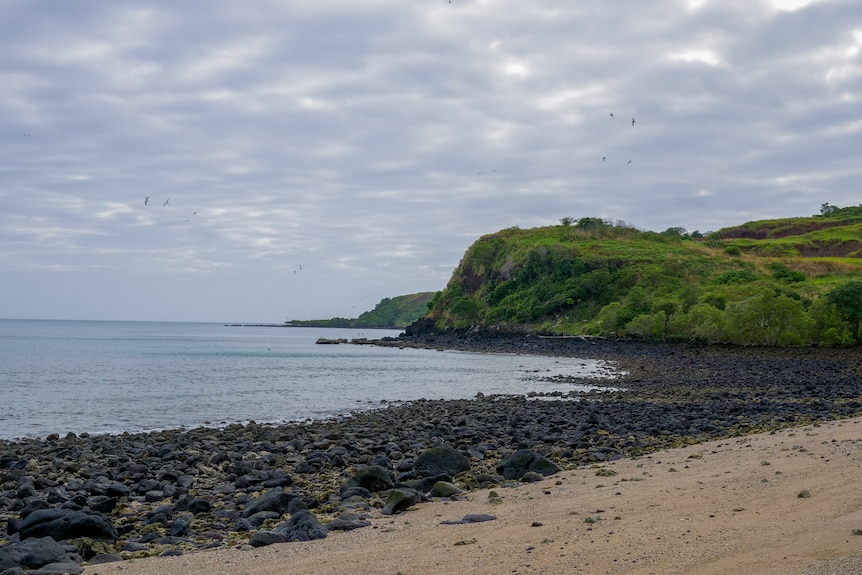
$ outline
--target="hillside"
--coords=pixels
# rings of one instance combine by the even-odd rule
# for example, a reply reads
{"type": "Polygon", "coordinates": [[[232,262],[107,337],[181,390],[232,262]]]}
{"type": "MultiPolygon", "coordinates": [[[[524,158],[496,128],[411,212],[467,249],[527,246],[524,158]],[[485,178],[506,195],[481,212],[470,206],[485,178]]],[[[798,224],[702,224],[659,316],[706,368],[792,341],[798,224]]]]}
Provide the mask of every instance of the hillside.
{"type": "Polygon", "coordinates": [[[285,322],[286,325],[304,327],[334,327],[372,329],[376,328],[387,329],[402,329],[422,316],[427,312],[429,303],[435,294],[431,292],[422,292],[414,294],[404,295],[391,298],[384,298],[376,305],[374,309],[363,313],[356,318],[335,318],[320,320],[292,320],[285,322]]]}
{"type": "Polygon", "coordinates": [[[526,329],[552,334],[609,335],[759,345],[855,345],[860,339],[859,326],[862,310],[862,206],[840,208],[824,204],[819,215],[789,219],[756,221],[705,235],[676,227],[657,233],[596,218],[562,219],[560,225],[525,230],[512,228],[479,238],[466,252],[445,289],[435,296],[427,315],[409,329],[415,333],[492,325],[508,329],[526,329]]]}

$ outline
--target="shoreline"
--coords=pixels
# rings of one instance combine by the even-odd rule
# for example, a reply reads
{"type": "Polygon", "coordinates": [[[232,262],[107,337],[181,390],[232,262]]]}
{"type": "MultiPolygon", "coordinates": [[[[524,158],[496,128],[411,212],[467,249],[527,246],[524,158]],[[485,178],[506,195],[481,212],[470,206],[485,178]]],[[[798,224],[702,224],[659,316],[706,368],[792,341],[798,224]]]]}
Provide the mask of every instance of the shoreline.
{"type": "MultiPolygon", "coordinates": [[[[332,419],[291,424],[255,424],[110,436],[71,436],[0,444],[0,538],[15,542],[15,528],[23,510],[35,501],[50,502],[47,507],[90,507],[112,497],[117,500],[104,513],[118,529],[117,541],[97,547],[103,552],[126,559],[243,546],[256,531],[268,530],[292,514],[283,511],[251,527],[242,523],[244,509],[261,496],[279,488],[298,500],[326,525],[345,514],[344,486],[362,467],[377,466],[385,470],[394,485],[420,485],[414,464],[423,451],[448,445],[469,460],[469,472],[447,477],[470,495],[477,489],[507,485],[495,466],[519,449],[528,449],[569,472],[595,465],[612,465],[689,445],[826,422],[862,415],[862,361],[853,350],[781,349],[736,349],[633,342],[543,339],[518,336],[465,338],[459,341],[449,337],[393,340],[392,344],[434,348],[585,357],[617,361],[628,374],[614,383],[626,387],[623,391],[582,394],[583,401],[539,402],[520,397],[482,397],[466,400],[420,400],[332,419]],[[189,530],[177,537],[170,532],[183,519],[189,530]],[[187,508],[196,499],[207,511],[192,513],[187,508]]],[[[373,517],[384,506],[387,490],[362,494],[358,506],[373,517]]]]}
{"type": "Polygon", "coordinates": [[[467,572],[478,575],[568,575],[572,573],[599,573],[611,575],[722,575],[745,572],[761,575],[857,575],[862,565],[862,497],[858,489],[858,471],[862,462],[862,417],[695,445],[564,472],[537,483],[473,491],[464,501],[424,503],[396,517],[374,516],[371,527],[332,535],[322,540],[281,544],[255,549],[224,549],[186,555],[86,567],[84,574],[113,575],[183,575],[193,571],[240,575],[277,575],[288,571],[293,575],[333,575],[374,572],[390,575],[450,575],[467,572]],[[495,520],[464,525],[444,524],[470,513],[493,514],[495,520]],[[808,498],[798,497],[803,490],[811,492],[808,498]]]}

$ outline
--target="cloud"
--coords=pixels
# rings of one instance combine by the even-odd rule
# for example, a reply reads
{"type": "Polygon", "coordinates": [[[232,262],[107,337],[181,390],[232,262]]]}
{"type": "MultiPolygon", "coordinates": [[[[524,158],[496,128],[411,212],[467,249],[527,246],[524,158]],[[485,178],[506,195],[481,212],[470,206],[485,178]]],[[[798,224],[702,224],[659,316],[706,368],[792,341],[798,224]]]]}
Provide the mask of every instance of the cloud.
{"type": "Polygon", "coordinates": [[[482,234],[513,226],[556,224],[562,216],[621,219],[650,230],[678,226],[705,231],[754,219],[816,213],[821,203],[858,204],[862,27],[862,13],[851,0],[775,2],[665,0],[639,5],[617,1],[584,4],[498,0],[406,3],[384,0],[301,3],[254,0],[240,4],[221,0],[96,2],[86,10],[55,2],[0,1],[0,257],[6,286],[0,289],[0,316],[277,321],[288,308],[295,317],[329,317],[397,294],[442,289],[466,248],[482,234]],[[112,286],[118,302],[104,305],[105,286],[112,286]]]}

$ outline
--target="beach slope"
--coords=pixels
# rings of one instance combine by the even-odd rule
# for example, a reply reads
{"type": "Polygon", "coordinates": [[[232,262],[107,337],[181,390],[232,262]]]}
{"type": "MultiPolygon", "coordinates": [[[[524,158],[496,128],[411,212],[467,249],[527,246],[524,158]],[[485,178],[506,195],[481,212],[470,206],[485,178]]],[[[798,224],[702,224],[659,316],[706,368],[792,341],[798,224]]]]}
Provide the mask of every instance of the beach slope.
{"type": "Polygon", "coordinates": [[[731,438],[560,473],[537,483],[471,492],[465,501],[423,503],[397,516],[374,515],[372,526],[310,542],[284,543],[256,549],[227,549],[85,567],[85,575],[186,575],[196,573],[235,575],[321,575],[328,574],[433,575],[470,573],[477,575],[524,574],[675,574],[842,575],[862,572],[862,417],[782,430],[774,433],[731,438]],[[445,524],[471,514],[491,515],[494,520],[462,524],[445,524]]]}

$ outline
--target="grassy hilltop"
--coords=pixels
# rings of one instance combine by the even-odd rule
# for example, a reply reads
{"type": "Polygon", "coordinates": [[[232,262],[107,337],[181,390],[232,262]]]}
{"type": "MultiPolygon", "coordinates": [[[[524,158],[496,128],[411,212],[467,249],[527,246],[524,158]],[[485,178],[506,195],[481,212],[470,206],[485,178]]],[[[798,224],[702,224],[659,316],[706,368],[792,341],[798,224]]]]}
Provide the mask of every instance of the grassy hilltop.
{"type": "Polygon", "coordinates": [[[758,221],[705,234],[674,227],[662,232],[641,231],[625,223],[593,218],[563,218],[560,225],[524,230],[513,227],[479,238],[466,252],[445,289],[436,294],[425,317],[410,328],[416,332],[489,325],[559,334],[617,335],[646,338],[683,339],[758,345],[795,345],[850,346],[862,341],[859,325],[862,314],[862,206],[840,208],[824,203],[818,216],[758,221]]]}

